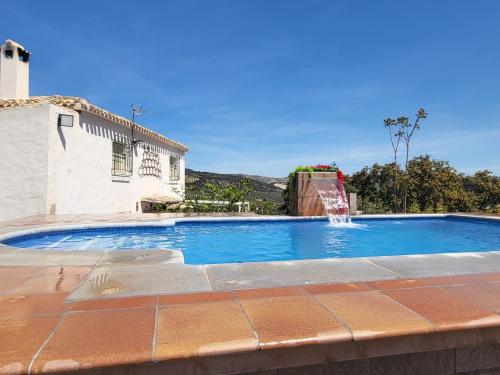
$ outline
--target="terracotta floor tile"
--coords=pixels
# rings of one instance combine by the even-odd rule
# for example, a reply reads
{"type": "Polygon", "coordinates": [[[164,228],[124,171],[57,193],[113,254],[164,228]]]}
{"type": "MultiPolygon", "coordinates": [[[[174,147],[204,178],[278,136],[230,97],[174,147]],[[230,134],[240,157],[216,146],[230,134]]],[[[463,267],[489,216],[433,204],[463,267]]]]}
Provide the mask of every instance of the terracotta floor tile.
{"type": "Polygon", "coordinates": [[[351,340],[351,335],[347,328],[322,306],[309,296],[290,296],[273,298],[241,300],[242,305],[256,330],[263,348],[290,346],[300,345],[306,343],[321,343],[351,340]]]}
{"type": "Polygon", "coordinates": [[[477,278],[473,275],[453,275],[449,276],[442,276],[423,278],[423,280],[429,283],[428,285],[438,286],[462,284],[473,283],[477,282],[477,278]]]}
{"type": "Polygon", "coordinates": [[[236,296],[240,299],[245,299],[268,298],[275,297],[294,296],[307,295],[306,290],[300,287],[278,287],[274,288],[263,288],[257,289],[235,290],[236,296]]]}
{"type": "Polygon", "coordinates": [[[312,294],[321,294],[330,293],[345,292],[364,291],[373,289],[366,283],[344,283],[340,284],[323,284],[309,285],[303,286],[307,291],[312,294]]]}
{"type": "Polygon", "coordinates": [[[210,302],[230,301],[235,298],[234,293],[230,291],[226,291],[222,292],[213,292],[191,293],[186,294],[166,295],[158,295],[158,304],[161,305],[191,304],[193,303],[210,302]]]}
{"type": "Polygon", "coordinates": [[[9,292],[23,283],[31,277],[32,276],[26,275],[10,275],[12,276],[4,277],[0,277],[0,294],[7,293],[9,292]]]}
{"type": "Polygon", "coordinates": [[[41,346],[56,326],[60,319],[60,316],[47,316],[43,317],[32,317],[24,319],[8,320],[0,321],[0,373],[26,373],[30,362],[35,353],[41,346]]]}
{"type": "Polygon", "coordinates": [[[66,276],[71,275],[76,275],[82,278],[89,273],[92,269],[92,267],[76,266],[59,266],[55,267],[48,267],[42,270],[37,276],[58,276],[62,274],[66,276]]]}
{"type": "Polygon", "coordinates": [[[155,309],[151,308],[122,310],[74,313],[68,314],[51,339],[39,355],[33,367],[34,372],[66,371],[86,368],[92,366],[107,366],[122,363],[140,363],[149,362],[152,357],[152,344],[155,316],[155,309]]]}
{"type": "Polygon", "coordinates": [[[500,286],[493,283],[477,283],[475,284],[471,284],[452,286],[446,287],[444,288],[456,294],[466,300],[486,308],[500,313],[500,286]]]}
{"type": "Polygon", "coordinates": [[[481,280],[489,282],[500,282],[500,272],[496,272],[494,273],[488,273],[476,274],[475,277],[480,279],[481,280]]]}
{"type": "Polygon", "coordinates": [[[157,296],[139,296],[141,297],[120,298],[100,299],[80,301],[75,301],[72,307],[72,311],[108,310],[143,307],[156,307],[157,300],[157,296]]]}
{"type": "Polygon", "coordinates": [[[50,293],[48,294],[16,295],[0,296],[0,319],[15,317],[36,315],[45,314],[59,314],[69,310],[73,304],[66,304],[64,301],[68,294],[66,293],[50,293]]]}
{"type": "Polygon", "coordinates": [[[156,342],[155,359],[159,360],[235,352],[257,350],[258,342],[249,323],[243,313],[239,304],[233,301],[175,305],[159,308],[156,342]]]}
{"type": "Polygon", "coordinates": [[[73,291],[81,282],[83,278],[78,275],[60,275],[58,276],[40,276],[32,277],[16,287],[10,290],[9,294],[33,294],[46,293],[69,292],[73,291]]]}
{"type": "Polygon", "coordinates": [[[412,289],[384,291],[385,294],[430,320],[440,330],[480,327],[485,327],[495,325],[500,325],[500,317],[493,312],[470,302],[444,289],[437,287],[426,287],[412,289]]]}
{"type": "Polygon", "coordinates": [[[376,291],[368,291],[364,292],[343,293],[316,295],[317,299],[351,328],[354,339],[362,339],[380,337],[386,337],[398,335],[422,333],[428,332],[433,330],[432,325],[423,318],[405,308],[381,293],[376,291]]]}
{"type": "Polygon", "coordinates": [[[0,267],[0,279],[1,277],[22,276],[20,275],[27,276],[33,276],[39,273],[43,270],[43,267],[18,266],[20,267],[0,267]]]}
{"type": "Polygon", "coordinates": [[[416,287],[429,286],[433,283],[424,279],[395,279],[393,280],[383,280],[371,282],[367,282],[373,289],[380,290],[403,289],[416,287]]]}

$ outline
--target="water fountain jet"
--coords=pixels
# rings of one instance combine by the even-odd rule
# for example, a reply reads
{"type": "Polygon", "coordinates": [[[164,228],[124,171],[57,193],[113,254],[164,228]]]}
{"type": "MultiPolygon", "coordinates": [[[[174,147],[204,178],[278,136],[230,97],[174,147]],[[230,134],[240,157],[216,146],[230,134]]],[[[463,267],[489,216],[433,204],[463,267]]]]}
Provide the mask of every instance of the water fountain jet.
{"type": "Polygon", "coordinates": [[[315,188],[322,202],[330,223],[335,224],[347,224],[351,222],[351,218],[349,214],[349,206],[343,182],[338,178],[320,178],[313,176],[310,178],[312,184],[315,188]]]}
{"type": "Polygon", "coordinates": [[[355,194],[350,194],[348,199],[344,187],[344,177],[341,171],[334,165],[319,165],[314,167],[297,167],[296,171],[290,174],[288,188],[287,202],[289,214],[295,216],[327,216],[331,222],[338,225],[343,224],[351,224],[349,213],[356,211],[356,200],[355,194]]]}

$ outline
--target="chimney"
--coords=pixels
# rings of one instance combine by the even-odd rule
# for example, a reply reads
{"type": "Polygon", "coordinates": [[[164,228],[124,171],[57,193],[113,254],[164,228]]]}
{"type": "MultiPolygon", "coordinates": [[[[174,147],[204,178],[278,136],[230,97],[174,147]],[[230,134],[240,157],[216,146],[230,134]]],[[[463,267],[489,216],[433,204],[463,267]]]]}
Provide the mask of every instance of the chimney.
{"type": "Polygon", "coordinates": [[[29,98],[29,63],[30,53],[21,45],[9,39],[7,39],[0,49],[0,99],[25,99],[29,98]]]}

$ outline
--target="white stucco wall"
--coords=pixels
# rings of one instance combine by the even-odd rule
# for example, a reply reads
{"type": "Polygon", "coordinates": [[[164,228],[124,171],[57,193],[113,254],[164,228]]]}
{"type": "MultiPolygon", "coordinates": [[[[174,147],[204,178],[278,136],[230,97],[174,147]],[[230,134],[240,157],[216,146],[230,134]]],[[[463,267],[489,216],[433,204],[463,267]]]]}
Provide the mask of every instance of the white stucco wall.
{"type": "Polygon", "coordinates": [[[0,110],[0,129],[2,136],[2,150],[0,160],[0,221],[41,214],[70,214],[136,212],[136,206],[141,210],[141,198],[154,195],[174,196],[184,191],[185,171],[185,159],[182,151],[136,132],[135,138],[145,141],[136,146],[133,159],[133,173],[127,182],[115,182],[112,177],[112,140],[127,141],[130,137],[130,129],[85,112],[81,113],[51,104],[45,104],[31,107],[20,107],[0,110]],[[159,155],[161,167],[161,177],[147,176],[139,176],[138,170],[141,165],[145,146],[155,149],[159,155]],[[169,157],[173,154],[180,156],[180,181],[169,181],[169,157]],[[74,127],[57,127],[59,113],[74,115],[74,127]]]}
{"type": "Polygon", "coordinates": [[[183,153],[177,149],[136,132],[135,138],[145,141],[136,146],[133,159],[133,173],[128,182],[112,181],[112,140],[122,141],[130,139],[130,129],[121,126],[86,112],[79,113],[50,104],[49,125],[49,142],[47,212],[61,214],[132,212],[136,212],[136,204],[141,211],[141,197],[156,195],[176,196],[176,192],[182,192],[184,188],[184,176],[185,162],[183,153]],[[145,145],[155,148],[159,155],[162,174],[161,178],[150,176],[139,176],[138,171],[141,164],[145,145]],[[176,182],[169,180],[169,158],[172,153],[180,156],[180,180],[176,182]],[[57,127],[57,118],[59,113],[72,114],[75,118],[73,127],[57,127]]]}
{"type": "Polygon", "coordinates": [[[24,47],[8,39],[0,48],[0,99],[10,99],[14,98],[21,99],[26,99],[29,95],[29,62],[24,62],[19,59],[18,47],[24,50],[24,47]],[[6,57],[5,52],[6,49],[11,50],[13,55],[11,58],[6,57]]]}
{"type": "Polygon", "coordinates": [[[0,156],[0,222],[17,218],[46,213],[47,182],[48,164],[48,132],[49,104],[32,107],[0,109],[0,118],[1,149],[0,156]]]}

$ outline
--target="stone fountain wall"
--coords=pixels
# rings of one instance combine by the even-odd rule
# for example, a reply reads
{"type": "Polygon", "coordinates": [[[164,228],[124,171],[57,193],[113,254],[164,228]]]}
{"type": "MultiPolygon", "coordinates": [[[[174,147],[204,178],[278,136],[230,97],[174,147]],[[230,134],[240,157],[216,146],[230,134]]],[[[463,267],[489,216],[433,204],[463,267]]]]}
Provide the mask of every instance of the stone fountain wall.
{"type": "MultiPolygon", "coordinates": [[[[309,173],[305,172],[298,172],[294,177],[290,176],[289,185],[289,214],[293,216],[326,216],[326,212],[320,197],[315,187],[312,183],[309,173]]],[[[337,174],[333,172],[314,172],[314,178],[320,178],[331,179],[334,184],[337,178],[337,174]]]]}

